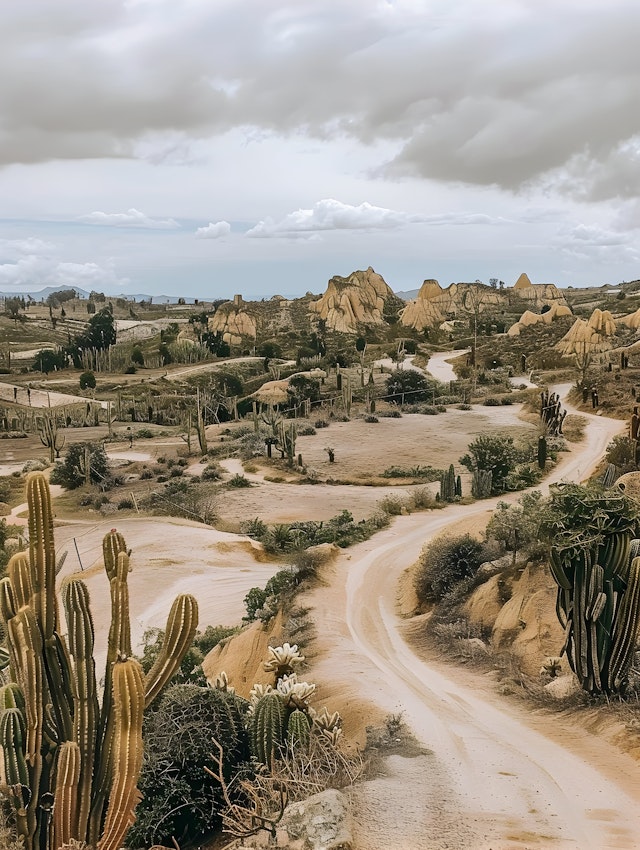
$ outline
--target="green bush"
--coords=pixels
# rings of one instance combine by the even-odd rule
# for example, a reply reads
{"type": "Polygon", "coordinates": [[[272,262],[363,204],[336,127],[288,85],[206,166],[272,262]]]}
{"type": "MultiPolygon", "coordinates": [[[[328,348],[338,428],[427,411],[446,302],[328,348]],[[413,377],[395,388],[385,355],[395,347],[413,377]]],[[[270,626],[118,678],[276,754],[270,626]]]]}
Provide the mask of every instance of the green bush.
{"type": "Polygon", "coordinates": [[[80,376],[79,383],[80,389],[88,389],[86,388],[94,389],[96,386],[96,381],[95,374],[90,370],[85,370],[80,376]]]}
{"type": "Polygon", "coordinates": [[[460,536],[443,536],[435,539],[421,554],[415,577],[415,589],[420,603],[430,603],[439,602],[462,581],[473,576],[486,558],[486,550],[484,544],[467,534],[460,536]]]}
{"type": "Polygon", "coordinates": [[[53,467],[50,478],[51,483],[61,485],[68,489],[74,489],[81,486],[85,483],[85,447],[89,448],[90,479],[91,483],[106,486],[110,483],[110,474],[108,468],[108,460],[103,445],[93,442],[80,442],[70,446],[62,462],[53,467]]]}
{"type": "Polygon", "coordinates": [[[488,434],[477,437],[468,447],[469,452],[460,458],[460,463],[472,473],[476,470],[487,470],[492,472],[492,495],[499,494],[506,490],[505,480],[511,471],[515,469],[518,461],[522,459],[514,445],[513,438],[488,434]]]}
{"type": "Polygon", "coordinates": [[[173,837],[181,847],[193,841],[199,841],[219,825],[223,802],[220,784],[205,772],[204,766],[211,762],[212,739],[219,741],[224,747],[223,769],[228,780],[249,761],[249,746],[244,724],[247,703],[236,695],[222,690],[187,684],[170,687],[145,717],[144,728],[145,753],[139,787],[143,797],[136,809],[136,820],[127,837],[128,848],[144,850],[154,844],[173,846],[173,837]]]}

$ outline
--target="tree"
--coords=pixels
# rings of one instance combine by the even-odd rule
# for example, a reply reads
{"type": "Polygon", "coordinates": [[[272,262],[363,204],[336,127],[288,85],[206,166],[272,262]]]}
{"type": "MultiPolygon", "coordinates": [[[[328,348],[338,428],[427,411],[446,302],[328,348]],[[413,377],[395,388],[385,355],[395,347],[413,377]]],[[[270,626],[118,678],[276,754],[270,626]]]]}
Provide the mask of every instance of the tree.
{"type": "Polygon", "coordinates": [[[140,347],[137,345],[133,347],[131,354],[131,360],[134,364],[139,365],[144,367],[144,356],[142,351],[140,347]]]}
{"type": "Polygon", "coordinates": [[[87,459],[90,467],[89,476],[91,483],[103,485],[108,484],[110,479],[107,456],[103,446],[94,442],[80,442],[70,446],[62,463],[53,468],[51,475],[51,483],[59,484],[69,489],[75,489],[83,485],[86,480],[86,469],[87,459]]]}
{"type": "Polygon", "coordinates": [[[306,399],[311,399],[311,401],[317,401],[320,397],[320,385],[318,380],[312,379],[302,375],[295,375],[290,380],[287,389],[287,394],[289,398],[289,408],[297,407],[303,403],[306,399]]]}
{"type": "Polygon", "coordinates": [[[66,357],[63,351],[49,349],[43,349],[39,351],[34,360],[34,369],[47,374],[50,372],[65,368],[67,365],[66,357]]]}
{"type": "Polygon", "coordinates": [[[430,380],[422,373],[414,369],[395,370],[385,381],[386,395],[390,403],[397,404],[414,404],[429,399],[436,392],[437,382],[430,380]]]}
{"type": "Polygon", "coordinates": [[[95,389],[96,385],[96,377],[92,370],[87,370],[81,374],[79,381],[80,389],[95,389]]]}
{"type": "Polygon", "coordinates": [[[460,458],[459,462],[471,472],[478,470],[492,471],[492,494],[504,493],[506,476],[516,467],[518,460],[518,453],[511,437],[487,435],[481,435],[468,445],[468,453],[460,458]]]}
{"type": "Polygon", "coordinates": [[[14,321],[17,325],[17,321],[20,310],[23,309],[23,304],[22,300],[18,297],[10,297],[5,300],[5,311],[14,321]]]}

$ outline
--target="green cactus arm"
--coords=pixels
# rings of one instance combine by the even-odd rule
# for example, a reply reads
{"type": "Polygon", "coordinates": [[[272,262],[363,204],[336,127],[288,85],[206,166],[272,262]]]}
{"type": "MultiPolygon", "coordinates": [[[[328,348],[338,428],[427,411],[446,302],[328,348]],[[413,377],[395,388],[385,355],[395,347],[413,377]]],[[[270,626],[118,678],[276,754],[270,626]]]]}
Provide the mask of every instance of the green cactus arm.
{"type": "Polygon", "coordinates": [[[620,604],[618,613],[614,625],[608,683],[611,690],[618,690],[626,676],[632,661],[639,624],[640,600],[640,558],[634,558],[629,571],[629,584],[620,604]]]}
{"type": "Polygon", "coordinates": [[[78,786],[81,769],[81,758],[80,749],[75,742],[68,741],[63,743],[58,749],[56,757],[53,816],[53,835],[52,848],[60,848],[70,843],[71,839],[79,839],[80,835],[78,828],[78,786]]]}
{"type": "Polygon", "coordinates": [[[116,573],[118,555],[122,552],[127,552],[125,540],[122,534],[115,529],[112,529],[103,539],[103,557],[105,569],[109,580],[115,577],[116,573]]]}
{"type": "Polygon", "coordinates": [[[40,623],[45,642],[52,637],[57,625],[55,594],[51,591],[55,586],[55,550],[53,532],[53,520],[51,498],[47,478],[40,472],[30,473],[27,479],[26,491],[29,517],[29,531],[30,541],[29,548],[34,596],[34,608],[40,623]]]}
{"type": "Polygon", "coordinates": [[[29,604],[33,591],[29,561],[25,553],[19,552],[10,559],[7,565],[7,575],[10,581],[13,592],[15,608],[17,610],[22,607],[29,604]]]}
{"type": "Polygon", "coordinates": [[[160,652],[156,661],[145,677],[145,708],[149,707],[165,685],[178,669],[193,640],[198,624],[198,605],[196,599],[188,594],[181,594],[176,599],[173,604],[167,620],[164,639],[160,652]]]}
{"type": "Polygon", "coordinates": [[[6,784],[10,789],[9,798],[15,810],[17,832],[24,840],[28,840],[30,835],[29,822],[26,809],[25,797],[31,797],[30,779],[24,753],[26,732],[24,715],[18,708],[6,708],[0,715],[0,745],[2,749],[4,764],[4,777],[6,784]],[[22,788],[27,789],[26,796],[22,788]]]}
{"type": "Polygon", "coordinates": [[[19,685],[15,682],[10,682],[0,688],[0,710],[5,709],[20,709],[24,714],[25,704],[24,695],[19,685]]]}
{"type": "Polygon", "coordinates": [[[17,613],[17,609],[15,596],[10,578],[8,576],[0,580],[0,614],[4,623],[7,624],[10,619],[17,613]]]}
{"type": "Polygon", "coordinates": [[[85,584],[80,581],[69,581],[63,588],[63,603],[67,624],[69,649],[73,667],[73,696],[74,740],[79,747],[80,759],[80,770],[78,780],[78,810],[77,815],[78,835],[85,836],[91,807],[91,792],[99,714],[94,657],[94,628],[89,605],[89,595],[85,584]]]}
{"type": "Polygon", "coordinates": [[[116,728],[114,758],[114,770],[103,834],[97,845],[97,850],[120,850],[129,829],[135,819],[134,809],[142,796],[137,787],[143,756],[142,727],[145,698],[145,691],[142,670],[138,662],[132,659],[115,664],[113,674],[114,703],[116,707],[116,728]]]}

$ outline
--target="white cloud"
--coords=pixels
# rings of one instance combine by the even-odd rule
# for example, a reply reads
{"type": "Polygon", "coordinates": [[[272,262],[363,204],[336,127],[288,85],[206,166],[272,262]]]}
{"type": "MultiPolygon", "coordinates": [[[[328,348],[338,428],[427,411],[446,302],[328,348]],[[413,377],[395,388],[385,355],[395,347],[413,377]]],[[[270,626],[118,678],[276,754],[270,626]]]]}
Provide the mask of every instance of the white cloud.
{"type": "Polygon", "coordinates": [[[108,226],[128,228],[163,229],[176,229],[181,226],[173,218],[165,219],[154,219],[131,207],[126,213],[107,213],[100,211],[95,211],[79,218],[82,222],[104,226],[108,226]]]}
{"type": "Polygon", "coordinates": [[[251,237],[295,236],[299,234],[333,230],[363,230],[394,229],[420,219],[415,216],[375,206],[365,202],[356,207],[333,199],[324,199],[317,202],[312,209],[300,209],[289,214],[277,222],[271,219],[263,220],[245,234],[251,237]]]}
{"type": "Polygon", "coordinates": [[[394,230],[412,224],[422,224],[435,226],[446,225],[470,225],[502,223],[506,220],[479,213],[446,213],[429,216],[392,210],[376,206],[366,202],[356,206],[345,204],[334,199],[324,199],[319,201],[310,209],[300,209],[289,214],[279,221],[269,218],[260,222],[245,234],[252,238],[262,238],[283,237],[294,238],[323,231],[352,230],[370,231],[377,230],[394,230]]]}
{"type": "Polygon", "coordinates": [[[207,226],[198,228],[195,233],[195,239],[216,239],[228,236],[231,231],[231,225],[226,221],[222,220],[214,223],[210,222],[207,226]]]}
{"type": "Polygon", "coordinates": [[[36,290],[48,286],[68,285],[88,289],[99,289],[125,285],[129,282],[127,278],[119,278],[111,264],[102,265],[92,262],[81,263],[71,262],[57,262],[49,258],[32,255],[21,259],[14,263],[0,264],[0,288],[10,287],[12,291],[18,292],[36,290]]]}
{"type": "Polygon", "coordinates": [[[637,261],[640,257],[639,247],[634,234],[612,230],[596,225],[580,224],[574,227],[560,230],[553,240],[553,244],[567,254],[583,259],[589,259],[599,261],[637,261]]]}
{"type": "Polygon", "coordinates": [[[0,254],[6,257],[15,258],[27,255],[47,254],[57,250],[54,244],[33,236],[22,239],[0,239],[0,254]]]}

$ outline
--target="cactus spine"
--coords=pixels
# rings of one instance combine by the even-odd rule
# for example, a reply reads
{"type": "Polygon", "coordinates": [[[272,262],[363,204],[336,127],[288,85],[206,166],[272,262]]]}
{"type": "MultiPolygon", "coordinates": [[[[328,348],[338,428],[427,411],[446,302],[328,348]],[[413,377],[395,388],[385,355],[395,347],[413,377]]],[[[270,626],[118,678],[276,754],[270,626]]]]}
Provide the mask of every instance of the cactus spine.
{"type": "MultiPolygon", "coordinates": [[[[71,580],[62,587],[67,638],[61,632],[55,588],[56,565],[50,492],[44,475],[34,472],[27,480],[30,541],[29,557],[14,555],[7,577],[0,582],[0,609],[5,623],[13,683],[0,688],[0,735],[10,800],[16,810],[16,822],[26,850],[57,850],[74,840],[103,850],[118,850],[124,842],[140,794],[136,788],[142,760],[142,716],[145,703],[145,683],[139,664],[131,658],[127,580],[129,560],[124,539],[114,531],[106,537],[103,546],[105,565],[111,584],[112,614],[103,704],[99,707],[93,651],[94,633],[87,589],[82,581],[71,580]],[[46,801],[54,799],[53,817],[46,801]]],[[[165,683],[183,658],[197,624],[197,606],[192,597],[180,597],[188,600],[189,618],[176,616],[169,643],[176,655],[164,666],[161,680],[165,683]]]]}
{"type": "Polygon", "coordinates": [[[252,750],[257,759],[263,764],[270,765],[277,752],[278,748],[283,744],[287,727],[287,713],[283,698],[277,691],[271,691],[260,698],[255,706],[249,732],[252,750]]]}

